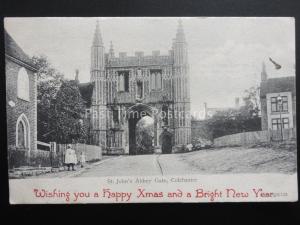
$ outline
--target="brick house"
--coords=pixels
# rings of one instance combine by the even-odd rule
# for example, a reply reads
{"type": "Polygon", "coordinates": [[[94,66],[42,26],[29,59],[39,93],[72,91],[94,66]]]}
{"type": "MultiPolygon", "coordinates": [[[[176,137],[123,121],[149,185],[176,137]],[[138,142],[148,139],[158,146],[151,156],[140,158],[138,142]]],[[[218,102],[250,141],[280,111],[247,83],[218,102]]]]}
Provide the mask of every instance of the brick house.
{"type": "Polygon", "coordinates": [[[282,128],[285,129],[296,128],[296,95],[295,78],[294,76],[274,78],[268,78],[267,75],[264,63],[263,68],[261,75],[260,93],[261,109],[261,116],[262,130],[280,130],[282,123],[282,128]]]}
{"type": "Polygon", "coordinates": [[[10,160],[9,163],[9,167],[13,167],[25,165],[30,165],[30,157],[37,149],[37,82],[35,72],[38,70],[32,65],[32,61],[5,30],[5,57],[6,79],[6,100],[7,120],[8,154],[10,160]]]}

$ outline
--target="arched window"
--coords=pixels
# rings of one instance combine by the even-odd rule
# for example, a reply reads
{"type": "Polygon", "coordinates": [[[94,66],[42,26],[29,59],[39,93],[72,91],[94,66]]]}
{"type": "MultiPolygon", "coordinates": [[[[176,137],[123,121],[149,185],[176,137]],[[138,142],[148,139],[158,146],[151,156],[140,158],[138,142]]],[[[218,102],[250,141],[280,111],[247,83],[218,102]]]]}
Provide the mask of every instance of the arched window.
{"type": "Polygon", "coordinates": [[[29,122],[25,114],[23,114],[18,118],[16,126],[16,146],[19,148],[25,148],[29,149],[30,147],[30,129],[29,122]]]}
{"type": "Polygon", "coordinates": [[[23,67],[19,70],[18,74],[17,85],[17,94],[18,98],[28,101],[30,100],[29,95],[29,78],[26,69],[23,67]]]}
{"type": "Polygon", "coordinates": [[[164,125],[168,125],[169,114],[168,107],[167,105],[163,105],[162,108],[163,115],[162,113],[163,117],[163,119],[164,125]]]}
{"type": "Polygon", "coordinates": [[[161,85],[162,81],[162,77],[160,72],[157,72],[156,75],[156,89],[160,90],[162,87],[162,83],[161,85]]]}

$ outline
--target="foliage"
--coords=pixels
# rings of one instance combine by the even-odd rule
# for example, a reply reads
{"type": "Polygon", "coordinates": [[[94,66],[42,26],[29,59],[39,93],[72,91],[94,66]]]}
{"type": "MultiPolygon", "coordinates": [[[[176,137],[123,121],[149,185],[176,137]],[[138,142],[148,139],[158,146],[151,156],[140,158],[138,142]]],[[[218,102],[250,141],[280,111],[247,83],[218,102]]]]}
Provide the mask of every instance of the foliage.
{"type": "Polygon", "coordinates": [[[253,117],[259,116],[260,114],[260,88],[259,86],[257,87],[252,87],[246,90],[245,91],[245,95],[243,99],[245,103],[245,107],[246,106],[249,113],[252,113],[253,117]]]}
{"type": "Polygon", "coordinates": [[[42,56],[33,56],[32,60],[36,68],[38,69],[37,74],[37,120],[38,140],[41,141],[47,142],[51,141],[55,141],[53,133],[55,131],[53,130],[54,112],[53,101],[55,100],[57,91],[58,91],[63,80],[63,75],[54,68],[49,61],[46,56],[40,55],[42,56]]]}
{"type": "Polygon", "coordinates": [[[253,87],[245,91],[246,96],[243,99],[245,104],[238,109],[234,108],[222,111],[219,111],[214,115],[207,121],[207,125],[211,131],[214,139],[215,138],[236,133],[244,132],[261,130],[261,119],[259,115],[259,88],[253,87]]]}
{"type": "Polygon", "coordinates": [[[38,140],[45,142],[55,141],[59,143],[64,143],[76,141],[82,141],[87,132],[87,124],[84,118],[85,108],[76,81],[69,81],[65,80],[63,74],[56,70],[49,61],[46,56],[34,56],[32,59],[35,66],[38,70],[37,74],[38,88],[37,100],[38,134],[38,140]]]}
{"type": "Polygon", "coordinates": [[[79,89],[76,81],[63,81],[61,86],[56,96],[56,100],[54,102],[54,107],[55,115],[54,113],[55,121],[54,126],[55,132],[55,138],[57,142],[62,143],[67,143],[82,142],[87,136],[87,130],[86,123],[84,123],[85,108],[84,103],[81,97],[79,89]]]}
{"type": "Polygon", "coordinates": [[[141,154],[146,154],[153,153],[153,147],[152,143],[154,135],[154,130],[153,123],[149,123],[149,120],[145,119],[147,118],[143,118],[137,123],[136,127],[137,151],[138,152],[141,154]]]}

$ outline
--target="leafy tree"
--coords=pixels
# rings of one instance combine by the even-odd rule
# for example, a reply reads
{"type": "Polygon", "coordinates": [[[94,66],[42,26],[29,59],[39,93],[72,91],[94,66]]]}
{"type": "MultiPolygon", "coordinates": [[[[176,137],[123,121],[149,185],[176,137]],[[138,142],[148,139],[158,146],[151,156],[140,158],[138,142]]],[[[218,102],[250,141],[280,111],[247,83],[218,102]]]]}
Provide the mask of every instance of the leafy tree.
{"type": "Polygon", "coordinates": [[[87,125],[88,125],[84,119],[85,108],[76,81],[69,81],[65,80],[63,74],[56,70],[51,64],[46,56],[40,55],[42,56],[34,56],[32,59],[34,64],[38,70],[37,74],[38,88],[37,100],[38,134],[38,140],[46,142],[53,141],[60,143],[68,143],[82,141],[85,139],[87,131],[87,125]]]}
{"type": "Polygon", "coordinates": [[[254,87],[245,91],[244,105],[237,109],[234,108],[222,111],[219,111],[209,119],[208,118],[207,125],[212,133],[213,138],[219,137],[236,133],[254,131],[261,130],[261,119],[259,115],[260,110],[259,107],[259,88],[254,87]]]}
{"type": "Polygon", "coordinates": [[[260,87],[258,86],[256,87],[252,87],[246,90],[245,91],[245,95],[243,99],[246,107],[250,114],[251,112],[254,117],[258,117],[260,114],[260,87]]]}
{"type": "Polygon", "coordinates": [[[54,111],[53,102],[64,78],[62,73],[61,73],[54,68],[49,61],[45,55],[41,55],[39,56],[33,56],[32,59],[33,63],[38,70],[37,73],[37,120],[38,140],[41,141],[47,142],[51,141],[55,141],[54,134],[53,125],[53,121],[55,121],[54,115],[54,111]]]}
{"type": "Polygon", "coordinates": [[[71,143],[84,141],[87,136],[87,130],[86,123],[84,123],[85,108],[84,101],[82,100],[80,92],[76,81],[63,81],[61,86],[58,92],[57,91],[56,99],[54,103],[55,120],[54,125],[56,141],[60,143],[71,143]]]}

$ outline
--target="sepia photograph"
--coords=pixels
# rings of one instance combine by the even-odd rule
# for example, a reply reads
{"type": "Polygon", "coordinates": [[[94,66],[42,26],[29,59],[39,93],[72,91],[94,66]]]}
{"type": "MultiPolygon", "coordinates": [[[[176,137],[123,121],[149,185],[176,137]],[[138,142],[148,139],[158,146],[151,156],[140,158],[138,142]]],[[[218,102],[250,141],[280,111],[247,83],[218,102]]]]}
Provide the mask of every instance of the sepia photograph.
{"type": "Polygon", "coordinates": [[[11,203],[58,203],[71,201],[65,193],[68,187],[77,191],[82,188],[82,195],[74,193],[75,203],[88,202],[139,202],[240,201],[298,201],[297,172],[296,96],[295,19],[286,17],[120,17],[6,17],[4,21],[7,136],[8,171],[11,203]],[[90,196],[92,189],[99,180],[101,198],[95,195],[90,196]],[[71,188],[69,180],[74,181],[71,188]],[[145,184],[146,190],[140,186],[145,184]]]}

